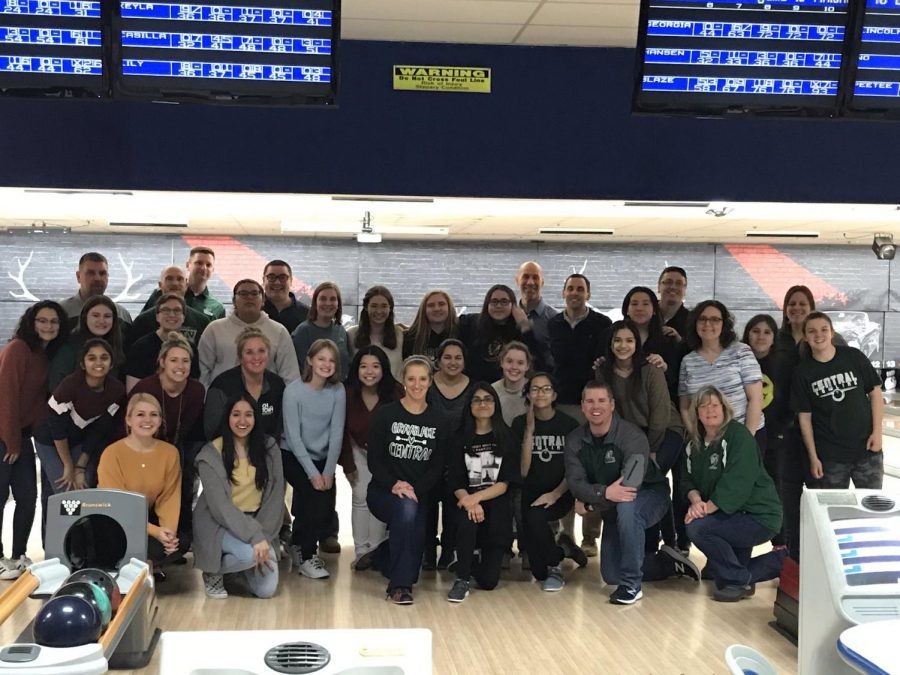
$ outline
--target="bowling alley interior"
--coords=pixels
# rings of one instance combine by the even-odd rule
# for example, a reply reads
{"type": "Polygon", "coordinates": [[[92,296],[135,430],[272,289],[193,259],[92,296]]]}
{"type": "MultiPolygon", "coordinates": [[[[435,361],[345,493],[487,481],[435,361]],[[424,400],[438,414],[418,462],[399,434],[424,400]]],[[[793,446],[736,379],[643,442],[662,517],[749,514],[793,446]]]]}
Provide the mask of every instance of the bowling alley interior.
{"type": "Polygon", "coordinates": [[[607,673],[619,675],[900,673],[895,637],[900,634],[900,277],[893,238],[900,235],[900,193],[891,164],[900,151],[900,0],[210,0],[181,4],[103,0],[3,0],[0,13],[0,486],[6,485],[0,544],[0,675],[124,673],[169,675],[607,673]],[[148,487],[149,450],[166,454],[167,491],[148,487]],[[190,433],[180,425],[190,390],[198,402],[190,433]]]}

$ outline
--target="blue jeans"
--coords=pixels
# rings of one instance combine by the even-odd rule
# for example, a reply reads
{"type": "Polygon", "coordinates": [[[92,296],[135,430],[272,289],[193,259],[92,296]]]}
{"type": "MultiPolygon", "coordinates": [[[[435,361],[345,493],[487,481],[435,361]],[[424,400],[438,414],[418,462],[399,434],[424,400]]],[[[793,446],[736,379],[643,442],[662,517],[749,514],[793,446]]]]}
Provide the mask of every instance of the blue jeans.
{"type": "Polygon", "coordinates": [[[252,593],[259,598],[269,598],[273,596],[277,589],[279,579],[278,568],[275,556],[275,552],[270,545],[270,558],[271,562],[265,574],[261,572],[259,567],[255,564],[253,546],[235,537],[225,530],[222,543],[222,552],[221,573],[225,574],[238,572],[243,574],[252,593]]]}
{"type": "Polygon", "coordinates": [[[367,501],[371,513],[389,527],[388,541],[389,557],[386,565],[381,568],[383,575],[389,579],[388,592],[398,588],[410,588],[417,582],[423,556],[428,503],[428,494],[418,495],[419,502],[397,496],[373,482],[369,483],[367,501]]]}
{"type": "MultiPolygon", "coordinates": [[[[36,508],[37,492],[34,451],[30,435],[22,433],[19,457],[14,463],[0,462],[0,535],[2,535],[3,512],[11,489],[15,504],[11,557],[14,561],[26,554],[27,544],[32,527],[36,508]]],[[[6,445],[0,440],[0,460],[6,456],[6,445]]],[[[0,557],[4,557],[2,542],[0,540],[0,557]]]]}
{"type": "Polygon", "coordinates": [[[772,551],[752,559],[752,547],[769,541],[777,532],[762,525],[750,515],[744,513],[726,514],[719,511],[713,514],[687,524],[687,531],[691,540],[704,554],[714,569],[717,586],[744,586],[761,581],[769,580],[779,576],[786,550],[772,551]]]}
{"type": "Polygon", "coordinates": [[[670,501],[666,496],[656,491],[644,488],[639,490],[634,501],[616,503],[614,512],[610,510],[604,513],[600,555],[601,576],[606,583],[612,585],[623,585],[631,589],[640,590],[643,574],[645,531],[648,526],[658,522],[665,514],[669,507],[670,501]]]}

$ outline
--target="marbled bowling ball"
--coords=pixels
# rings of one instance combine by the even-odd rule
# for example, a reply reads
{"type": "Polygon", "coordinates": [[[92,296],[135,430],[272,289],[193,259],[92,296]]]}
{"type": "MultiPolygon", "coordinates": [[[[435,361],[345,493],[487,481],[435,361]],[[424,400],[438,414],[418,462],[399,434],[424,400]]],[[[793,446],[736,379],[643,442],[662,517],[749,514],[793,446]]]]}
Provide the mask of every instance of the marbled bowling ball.
{"type": "Polygon", "coordinates": [[[100,637],[102,629],[102,620],[97,610],[86,599],[73,595],[52,597],[40,610],[35,617],[32,625],[34,640],[37,644],[48,647],[63,648],[78,646],[94,642],[100,637]]]}
{"type": "Polygon", "coordinates": [[[66,595],[72,595],[83,598],[92,604],[101,616],[102,628],[104,631],[111,619],[112,611],[110,598],[102,588],[97,584],[90,581],[83,580],[65,583],[54,595],[54,597],[66,595]]]}
{"type": "Polygon", "coordinates": [[[66,579],[65,583],[69,583],[75,581],[89,581],[95,583],[101,587],[110,599],[112,614],[115,614],[122,599],[121,594],[115,581],[109,573],[97,568],[85,568],[74,572],[66,579]]]}

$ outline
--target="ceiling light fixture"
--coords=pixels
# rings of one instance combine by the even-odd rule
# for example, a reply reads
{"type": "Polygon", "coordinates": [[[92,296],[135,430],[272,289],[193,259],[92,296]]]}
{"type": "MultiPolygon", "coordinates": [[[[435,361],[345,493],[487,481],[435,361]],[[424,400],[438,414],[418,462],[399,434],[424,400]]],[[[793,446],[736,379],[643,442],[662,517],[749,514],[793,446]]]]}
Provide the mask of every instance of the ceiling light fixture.
{"type": "Polygon", "coordinates": [[[589,228],[539,228],[538,233],[546,235],[590,235],[609,236],[615,233],[615,229],[589,228]]]}
{"type": "Polygon", "coordinates": [[[374,232],[371,222],[371,213],[366,211],[361,222],[361,231],[356,236],[357,243],[374,244],[381,243],[382,239],[382,235],[374,232]]]}
{"type": "Polygon", "coordinates": [[[787,238],[817,238],[821,235],[818,231],[807,231],[775,230],[748,230],[744,233],[746,237],[764,237],[787,238]]]}
{"type": "Polygon", "coordinates": [[[889,233],[876,233],[873,241],[872,248],[876,256],[880,260],[893,260],[896,252],[896,248],[893,242],[893,236],[889,233]]]}

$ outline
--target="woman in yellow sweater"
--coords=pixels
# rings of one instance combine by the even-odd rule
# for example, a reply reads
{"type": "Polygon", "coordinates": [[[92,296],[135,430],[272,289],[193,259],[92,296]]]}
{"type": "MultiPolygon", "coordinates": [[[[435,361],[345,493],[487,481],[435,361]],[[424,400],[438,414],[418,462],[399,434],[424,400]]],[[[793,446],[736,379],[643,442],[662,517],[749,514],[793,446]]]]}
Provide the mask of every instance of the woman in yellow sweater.
{"type": "Polygon", "coordinates": [[[141,393],[133,395],[128,403],[126,414],[126,426],[128,434],[125,438],[107,447],[102,454],[98,469],[98,487],[119,489],[142,494],[148,499],[148,558],[156,568],[181,556],[189,549],[190,542],[179,529],[180,496],[181,476],[179,454],[176,447],[155,437],[162,423],[159,402],[150,394],[141,393]]]}

